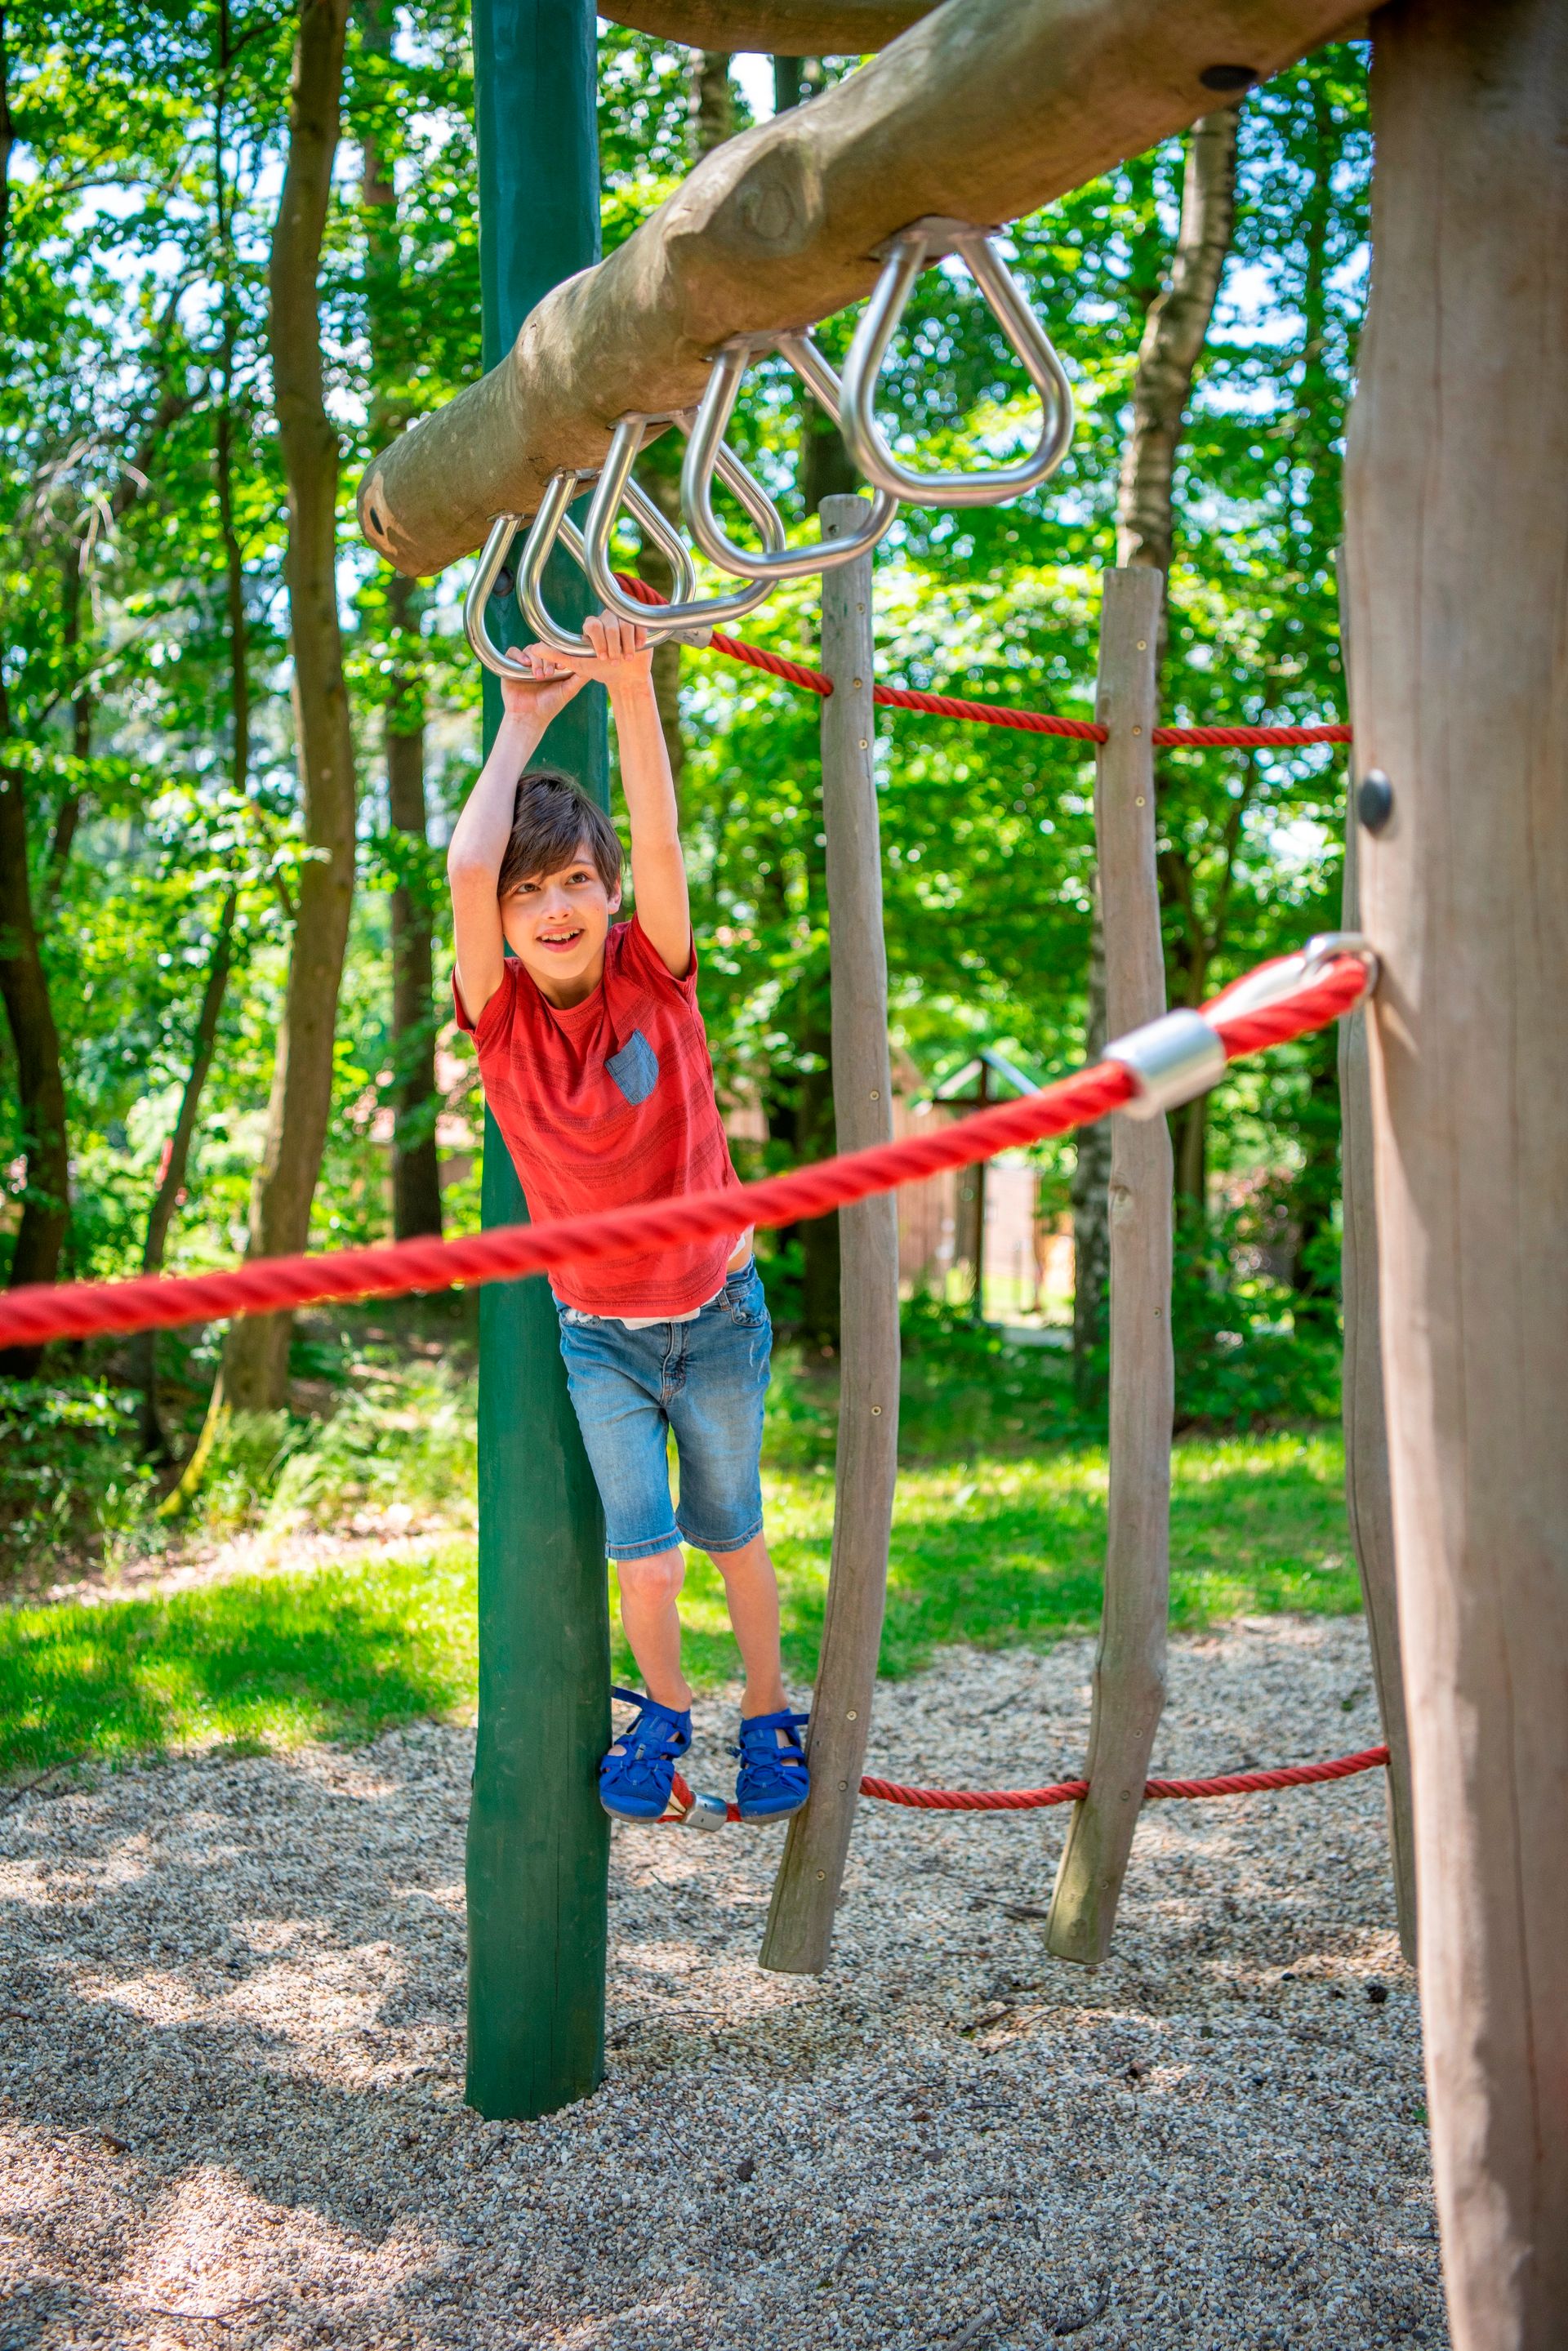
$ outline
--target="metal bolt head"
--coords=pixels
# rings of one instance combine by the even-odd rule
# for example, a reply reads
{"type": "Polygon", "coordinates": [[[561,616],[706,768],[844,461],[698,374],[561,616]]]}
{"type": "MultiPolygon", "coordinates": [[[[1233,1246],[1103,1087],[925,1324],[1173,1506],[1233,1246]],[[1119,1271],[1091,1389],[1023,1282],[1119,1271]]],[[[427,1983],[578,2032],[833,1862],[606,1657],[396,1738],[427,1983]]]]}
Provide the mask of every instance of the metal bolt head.
{"type": "Polygon", "coordinates": [[[1392,783],[1385,772],[1377,768],[1368,770],[1361,779],[1356,793],[1356,809],[1359,820],[1364,829],[1375,835],[1385,829],[1393,814],[1394,798],[1392,783]]]}
{"type": "Polygon", "coordinates": [[[855,1721],[858,1718],[857,1710],[851,1709],[846,1716],[846,1719],[851,1722],[855,1721]]]}

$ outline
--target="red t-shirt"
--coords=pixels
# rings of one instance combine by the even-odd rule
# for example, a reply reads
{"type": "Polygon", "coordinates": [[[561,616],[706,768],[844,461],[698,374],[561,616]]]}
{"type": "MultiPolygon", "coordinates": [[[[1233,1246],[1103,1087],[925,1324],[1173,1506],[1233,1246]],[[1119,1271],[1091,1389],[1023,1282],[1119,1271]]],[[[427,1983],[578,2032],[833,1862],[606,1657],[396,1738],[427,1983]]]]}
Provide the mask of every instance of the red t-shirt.
{"type": "MultiPolygon", "coordinates": [[[[634,916],[609,930],[601,983],[580,1004],[565,1009],[550,1007],[520,961],[507,957],[501,984],[474,1024],[453,981],[458,1023],[475,1038],[485,1095],[504,1136],[536,1222],[737,1185],[719,1114],[704,1025],[697,1007],[695,957],[685,979],[674,978],[634,916]]],[[[653,1318],[687,1313],[716,1295],[746,1221],[738,1216],[733,1235],[560,1269],[550,1278],[557,1296],[581,1312],[653,1318]]]]}

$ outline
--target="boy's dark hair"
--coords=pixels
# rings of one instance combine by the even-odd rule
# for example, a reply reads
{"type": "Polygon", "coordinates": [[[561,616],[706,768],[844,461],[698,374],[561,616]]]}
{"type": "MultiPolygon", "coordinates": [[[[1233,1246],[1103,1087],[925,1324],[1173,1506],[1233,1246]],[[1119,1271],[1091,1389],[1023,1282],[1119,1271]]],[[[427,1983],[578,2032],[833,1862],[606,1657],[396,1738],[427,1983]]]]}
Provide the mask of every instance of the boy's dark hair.
{"type": "Polygon", "coordinates": [[[504,901],[529,878],[570,865],[583,843],[608,892],[612,893],[622,882],[622,845],[608,818],[572,778],[559,770],[541,767],[526,770],[517,784],[511,831],[497,875],[497,897],[504,901]]]}

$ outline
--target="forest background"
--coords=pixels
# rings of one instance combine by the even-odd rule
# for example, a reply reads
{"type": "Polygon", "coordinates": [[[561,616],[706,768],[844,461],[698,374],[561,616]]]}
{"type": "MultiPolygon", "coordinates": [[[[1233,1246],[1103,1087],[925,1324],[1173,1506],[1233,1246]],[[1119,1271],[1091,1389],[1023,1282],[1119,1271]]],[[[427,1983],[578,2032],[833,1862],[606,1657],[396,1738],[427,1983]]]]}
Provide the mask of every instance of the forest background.
{"type": "MultiPolygon", "coordinates": [[[[13,1281],[200,1269],[267,1241],[256,1178],[279,1152],[278,1037],[290,977],[319,942],[311,905],[338,874],[349,921],[340,972],[317,953],[312,1013],[330,1037],[330,1101],[302,1196],[313,1248],[478,1223],[477,1072],[451,1024],[443,846],[477,765],[480,678],[461,631],[462,570],[418,587],[392,579],[356,538],[349,498],[371,449],[480,372],[476,183],[467,15],[449,0],[184,7],[26,0],[5,11],[0,142],[4,480],[0,485],[0,1270],[13,1281]],[[290,632],[314,501],[342,647],[340,838],[306,805],[290,632]],[[300,230],[314,171],[321,235],[300,230]]],[[[1335,46],[1011,230],[1012,264],[1064,354],[1081,409],[1074,451],[1043,491],[998,509],[906,511],[877,557],[878,661],[889,679],[1080,716],[1091,716],[1101,571],[1114,561],[1154,561],[1170,576],[1162,706],[1171,721],[1320,721],[1343,713],[1334,577],[1343,423],[1365,289],[1368,148],[1361,48],[1335,46]]],[[[169,1502],[253,1512],[306,1452],[311,1418],[359,1426],[359,1464],[399,1426],[449,1446],[469,1326],[458,1306],[298,1324],[287,1379],[238,1429],[209,1412],[224,1333],[192,1330],[140,1348],[57,1350],[4,1366],[0,1524],[11,1563],[166,1540],[169,1502]]],[[[1043,1075],[1098,1041],[1091,766],[1072,743],[883,712],[878,752],[895,1049],[932,1081],[985,1042],[1043,1075]]],[[[816,703],[772,679],[672,650],[659,664],[704,956],[704,1006],[722,1094],[767,1113],[748,1173],[832,1148],[816,703]]],[[[1260,1062],[1179,1121],[1178,1417],[1215,1428],[1330,1414],[1337,1379],[1337,1101],[1332,1035],[1260,1062]]],[[[1165,753],[1159,775],[1160,880],[1172,1002],[1189,1002],[1338,915],[1343,766],[1322,751],[1165,753]]],[[[801,103],[859,60],[729,59],[600,27],[604,246],[621,241],[707,148],[772,107],[801,103]]],[[[927,1301],[913,1303],[909,1343],[946,1419],[983,1370],[1019,1443],[1096,1430],[1103,1395],[1103,1151],[1042,1150],[1045,1200],[1074,1211],[1081,1277],[1072,1355],[1017,1362],[927,1301]]],[[[902,423],[947,456],[1017,440],[1028,423],[1015,363],[961,274],[926,277],[886,389],[902,423]]],[[[752,375],[733,437],[794,515],[852,482],[841,447],[777,366],[752,375]]],[[[774,1313],[807,1349],[786,1426],[821,1413],[807,1374],[831,1360],[837,1269],[831,1223],[769,1243],[774,1313]]],[[[751,640],[810,659],[816,600],[809,582],[752,617],[751,640]]],[[[657,446],[643,462],[667,504],[670,457],[657,446]]],[[[821,330],[839,355],[852,320],[821,330]]]]}

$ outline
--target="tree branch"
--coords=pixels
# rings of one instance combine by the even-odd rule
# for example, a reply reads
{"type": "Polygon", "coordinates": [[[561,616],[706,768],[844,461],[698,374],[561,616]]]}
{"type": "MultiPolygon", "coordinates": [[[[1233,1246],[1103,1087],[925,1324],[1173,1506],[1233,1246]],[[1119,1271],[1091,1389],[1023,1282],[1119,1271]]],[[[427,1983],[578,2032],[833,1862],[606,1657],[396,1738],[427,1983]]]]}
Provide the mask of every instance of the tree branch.
{"type": "Polygon", "coordinates": [[[758,51],[788,56],[856,55],[881,48],[936,5],[936,0],[619,0],[619,5],[599,11],[612,21],[701,49],[758,51]]]}

